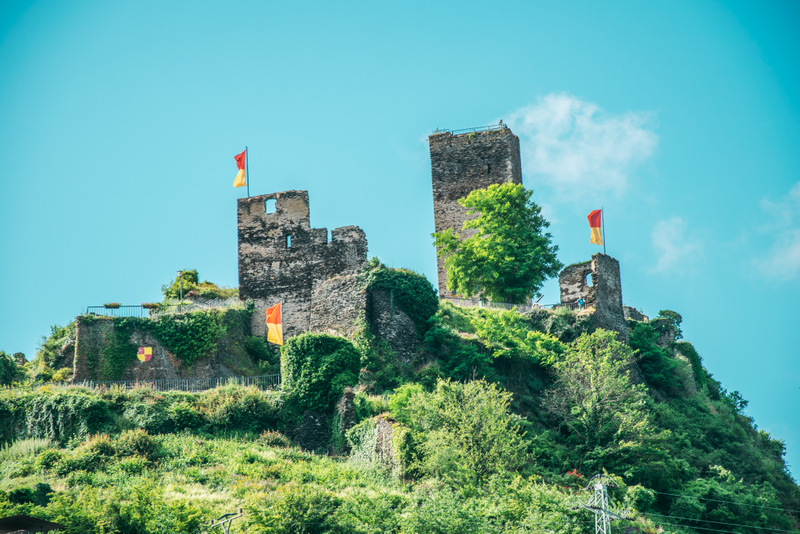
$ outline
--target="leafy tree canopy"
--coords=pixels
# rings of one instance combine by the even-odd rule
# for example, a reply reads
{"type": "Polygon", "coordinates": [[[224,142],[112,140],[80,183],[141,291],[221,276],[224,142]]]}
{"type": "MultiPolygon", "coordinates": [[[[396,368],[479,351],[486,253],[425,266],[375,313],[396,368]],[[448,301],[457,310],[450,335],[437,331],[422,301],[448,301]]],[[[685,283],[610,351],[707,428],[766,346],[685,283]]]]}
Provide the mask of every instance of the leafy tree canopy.
{"type": "Polygon", "coordinates": [[[563,266],[556,256],[558,247],[552,244],[552,235],[544,231],[550,224],[541,215],[541,208],[531,201],[532,191],[525,189],[521,184],[505,183],[473,191],[458,203],[468,209],[468,214],[476,217],[464,222],[462,235],[457,234],[451,229],[432,234],[439,256],[444,256],[448,290],[466,296],[480,294],[492,300],[513,303],[522,303],[539,291],[546,279],[556,275],[563,266]]]}

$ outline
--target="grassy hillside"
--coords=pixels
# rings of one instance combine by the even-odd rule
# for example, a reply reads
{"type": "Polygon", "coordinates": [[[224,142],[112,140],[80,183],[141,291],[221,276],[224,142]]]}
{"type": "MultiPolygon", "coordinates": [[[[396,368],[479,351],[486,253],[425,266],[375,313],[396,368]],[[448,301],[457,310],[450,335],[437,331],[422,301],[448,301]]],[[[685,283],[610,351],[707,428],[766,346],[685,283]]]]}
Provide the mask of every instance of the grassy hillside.
{"type": "Polygon", "coordinates": [[[401,308],[414,314],[421,348],[412,361],[399,362],[385,343],[364,331],[352,341],[314,333],[289,339],[282,352],[283,391],[273,392],[230,386],[202,393],[159,393],[144,389],[93,391],[79,388],[0,390],[0,515],[26,513],[70,525],[66,532],[110,533],[207,532],[210,520],[243,507],[245,516],[235,522],[232,532],[455,533],[594,532],[593,514],[581,508],[592,492],[583,489],[593,474],[608,473],[614,509],[627,518],[613,524],[614,532],[800,532],[800,489],[786,471],[783,446],[742,413],[747,402],[736,392],[729,392],[706,370],[693,346],[680,338],[680,315],[666,310],[650,322],[629,322],[630,344],[619,342],[613,332],[593,331],[587,315],[566,310],[517,312],[440,305],[438,309],[414,307],[422,293],[434,293],[415,273],[403,272],[385,278],[401,308]]]}

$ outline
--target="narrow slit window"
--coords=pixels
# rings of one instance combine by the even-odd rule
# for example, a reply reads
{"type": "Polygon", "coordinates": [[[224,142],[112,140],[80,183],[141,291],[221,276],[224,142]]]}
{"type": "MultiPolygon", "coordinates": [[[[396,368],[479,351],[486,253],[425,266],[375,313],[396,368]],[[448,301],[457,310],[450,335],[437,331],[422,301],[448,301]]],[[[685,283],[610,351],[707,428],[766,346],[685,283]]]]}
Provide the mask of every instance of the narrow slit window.
{"type": "Polygon", "coordinates": [[[292,237],[290,234],[286,236],[286,249],[291,248],[292,244],[292,237]]]}
{"type": "Polygon", "coordinates": [[[276,209],[276,199],[272,198],[271,199],[267,199],[265,205],[265,210],[267,214],[275,213],[276,209]]]}

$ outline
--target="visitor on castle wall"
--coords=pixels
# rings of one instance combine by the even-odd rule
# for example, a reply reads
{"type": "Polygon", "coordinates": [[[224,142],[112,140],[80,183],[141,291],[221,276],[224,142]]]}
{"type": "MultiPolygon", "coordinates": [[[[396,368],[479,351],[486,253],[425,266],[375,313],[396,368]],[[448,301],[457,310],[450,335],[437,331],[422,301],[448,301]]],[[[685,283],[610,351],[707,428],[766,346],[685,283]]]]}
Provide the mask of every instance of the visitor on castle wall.
{"type": "Polygon", "coordinates": [[[577,302],[579,308],[583,309],[585,304],[584,298],[582,297],[580,297],[577,302]]]}

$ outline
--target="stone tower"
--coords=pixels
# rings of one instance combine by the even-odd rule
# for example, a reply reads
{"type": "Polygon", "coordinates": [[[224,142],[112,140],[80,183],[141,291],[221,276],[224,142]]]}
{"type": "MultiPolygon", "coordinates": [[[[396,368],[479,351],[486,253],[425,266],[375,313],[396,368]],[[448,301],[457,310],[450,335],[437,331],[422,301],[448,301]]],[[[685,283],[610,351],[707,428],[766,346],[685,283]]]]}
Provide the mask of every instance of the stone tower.
{"type": "Polygon", "coordinates": [[[367,255],[367,240],[364,232],[358,226],[349,226],[333,229],[329,240],[327,228],[310,228],[308,191],[286,191],[271,194],[238,199],[238,250],[240,299],[252,299],[255,303],[252,328],[254,335],[265,335],[265,310],[279,301],[283,302],[283,329],[285,338],[308,331],[310,326],[312,295],[315,284],[333,276],[357,272],[365,266],[367,255]]]}
{"type": "MultiPolygon", "coordinates": [[[[429,137],[435,224],[435,232],[441,232],[451,227],[461,235],[463,223],[468,219],[466,209],[458,204],[458,200],[467,196],[471,191],[488,187],[489,185],[509,182],[522,184],[519,140],[506,125],[484,130],[458,134],[449,132],[435,133],[429,137]]],[[[446,275],[443,258],[437,256],[438,274],[438,289],[441,297],[450,297],[454,296],[446,289],[446,275]]]]}
{"type": "Polygon", "coordinates": [[[568,266],[559,274],[560,298],[562,304],[576,304],[580,298],[584,299],[585,307],[596,309],[591,318],[596,327],[618,332],[626,340],[628,336],[622,301],[621,280],[619,262],[614,258],[605,254],[598,253],[593,255],[591,261],[568,266]]]}

